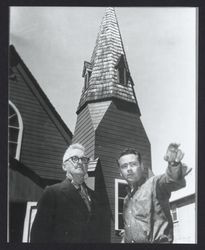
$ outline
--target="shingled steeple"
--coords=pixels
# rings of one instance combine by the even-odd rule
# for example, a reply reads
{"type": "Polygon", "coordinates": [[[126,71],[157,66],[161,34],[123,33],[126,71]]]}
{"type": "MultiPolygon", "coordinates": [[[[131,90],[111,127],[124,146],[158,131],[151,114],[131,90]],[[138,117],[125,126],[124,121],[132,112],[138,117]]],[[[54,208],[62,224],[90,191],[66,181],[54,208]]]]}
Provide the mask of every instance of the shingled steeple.
{"type": "Polygon", "coordinates": [[[149,169],[151,169],[151,147],[140,117],[141,115],[138,106],[129,69],[115,12],[114,8],[107,8],[101,24],[96,43],[90,62],[84,62],[83,75],[85,81],[84,86],[77,111],[77,119],[72,142],[81,143],[85,146],[85,154],[92,160],[88,167],[88,174],[87,185],[91,186],[95,189],[95,193],[99,200],[99,206],[102,212],[102,218],[99,218],[100,222],[99,230],[101,230],[99,242],[107,243],[109,242],[118,243],[121,239],[116,232],[123,228],[122,211],[122,196],[120,196],[122,191],[122,178],[119,172],[119,168],[116,160],[125,148],[134,148],[142,154],[145,174],[149,177],[149,169]]]}
{"type": "Polygon", "coordinates": [[[117,19],[114,8],[107,8],[101,24],[96,43],[90,62],[84,62],[83,75],[85,78],[85,83],[79,104],[77,114],[86,104],[86,103],[108,99],[115,98],[123,100],[132,103],[136,104],[139,112],[136,98],[133,87],[133,83],[128,66],[126,57],[120,32],[117,19]]]}

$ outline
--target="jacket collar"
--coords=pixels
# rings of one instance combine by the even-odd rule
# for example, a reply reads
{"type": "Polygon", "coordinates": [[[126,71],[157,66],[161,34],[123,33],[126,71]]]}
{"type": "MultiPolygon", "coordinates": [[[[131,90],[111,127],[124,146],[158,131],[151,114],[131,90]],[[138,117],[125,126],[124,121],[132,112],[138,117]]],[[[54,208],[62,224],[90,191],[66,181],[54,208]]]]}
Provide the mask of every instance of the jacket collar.
{"type": "MultiPolygon", "coordinates": [[[[76,188],[67,177],[61,184],[62,186],[62,191],[64,194],[65,195],[70,199],[71,199],[73,203],[77,206],[82,208],[82,212],[83,211],[89,212],[88,211],[87,207],[85,203],[81,197],[81,196],[78,189],[76,189],[76,188]]],[[[82,185],[86,186],[85,184],[82,185]]]]}
{"type": "Polygon", "coordinates": [[[142,178],[141,179],[137,184],[136,182],[133,186],[133,188],[131,191],[131,187],[128,185],[126,188],[127,193],[129,197],[132,197],[141,185],[145,183],[146,179],[144,177],[142,178]]]}

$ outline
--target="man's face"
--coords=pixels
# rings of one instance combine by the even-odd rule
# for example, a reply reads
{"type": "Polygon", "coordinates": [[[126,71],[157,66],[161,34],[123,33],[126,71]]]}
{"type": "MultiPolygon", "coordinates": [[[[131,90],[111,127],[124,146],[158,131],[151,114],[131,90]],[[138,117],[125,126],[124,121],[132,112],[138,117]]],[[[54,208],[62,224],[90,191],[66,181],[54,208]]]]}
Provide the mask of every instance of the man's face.
{"type": "Polygon", "coordinates": [[[140,164],[138,160],[138,156],[134,154],[129,154],[121,156],[118,162],[119,163],[120,171],[124,179],[130,184],[138,183],[141,179],[143,175],[142,165],[140,164]]]}
{"type": "Polygon", "coordinates": [[[88,164],[83,163],[83,159],[81,159],[85,157],[84,151],[83,151],[79,149],[73,149],[71,155],[71,156],[64,164],[64,168],[67,172],[67,175],[75,176],[80,176],[84,177],[87,172],[88,166],[88,164]]]}

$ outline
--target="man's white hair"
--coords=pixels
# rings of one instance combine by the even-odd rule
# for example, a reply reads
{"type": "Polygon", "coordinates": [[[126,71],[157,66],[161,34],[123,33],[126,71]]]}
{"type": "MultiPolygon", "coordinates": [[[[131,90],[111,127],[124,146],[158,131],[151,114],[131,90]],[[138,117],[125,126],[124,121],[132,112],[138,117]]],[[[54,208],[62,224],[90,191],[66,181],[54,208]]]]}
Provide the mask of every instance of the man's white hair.
{"type": "Polygon", "coordinates": [[[74,149],[78,149],[84,152],[85,150],[84,146],[82,144],[78,143],[73,143],[75,144],[71,144],[67,149],[65,152],[64,156],[63,157],[63,163],[67,160],[72,156],[72,152],[74,149]]]}

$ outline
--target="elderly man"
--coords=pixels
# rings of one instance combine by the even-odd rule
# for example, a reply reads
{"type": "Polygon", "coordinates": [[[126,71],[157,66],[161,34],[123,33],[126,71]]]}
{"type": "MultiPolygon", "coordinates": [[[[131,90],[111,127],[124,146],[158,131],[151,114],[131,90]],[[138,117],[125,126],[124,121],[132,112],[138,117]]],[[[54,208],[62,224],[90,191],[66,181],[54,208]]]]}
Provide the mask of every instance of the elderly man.
{"type": "Polygon", "coordinates": [[[85,185],[84,180],[87,176],[88,164],[89,160],[85,155],[85,150],[83,146],[79,144],[72,144],[67,149],[63,157],[63,169],[66,173],[66,178],[63,182],[47,187],[38,203],[37,213],[31,231],[31,242],[69,242],[73,243],[92,242],[96,242],[95,234],[97,231],[97,226],[95,223],[95,198],[92,190],[91,190],[85,185]]]}
{"type": "Polygon", "coordinates": [[[187,168],[181,161],[184,155],[180,149],[178,144],[171,143],[168,148],[164,159],[168,162],[166,173],[158,176],[153,176],[148,179],[145,175],[144,169],[140,153],[132,149],[128,149],[121,153],[118,162],[121,174],[128,183],[129,187],[128,190],[128,194],[125,198],[123,211],[124,223],[124,233],[122,242],[127,243],[172,243],[173,239],[173,225],[169,205],[169,199],[172,192],[184,187],[186,185],[184,177],[191,169],[187,172],[187,168]]]}

